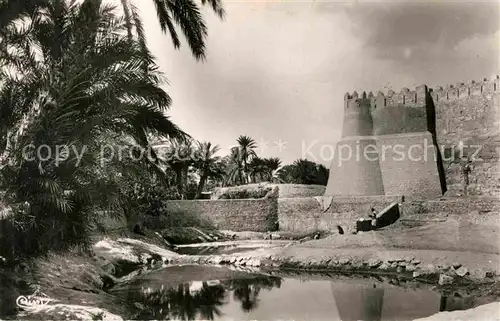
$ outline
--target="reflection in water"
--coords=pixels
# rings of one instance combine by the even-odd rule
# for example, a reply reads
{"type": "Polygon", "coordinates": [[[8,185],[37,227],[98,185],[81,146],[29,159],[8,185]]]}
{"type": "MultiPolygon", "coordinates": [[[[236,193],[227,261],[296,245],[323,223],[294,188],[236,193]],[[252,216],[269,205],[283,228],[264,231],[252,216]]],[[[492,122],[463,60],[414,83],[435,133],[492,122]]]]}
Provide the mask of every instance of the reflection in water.
{"type": "Polygon", "coordinates": [[[449,311],[469,309],[473,307],[474,305],[474,301],[472,297],[463,297],[458,293],[454,293],[453,295],[449,296],[441,296],[440,303],[440,311],[449,311]]]}
{"type": "Polygon", "coordinates": [[[270,289],[281,286],[281,279],[276,277],[266,277],[264,276],[247,279],[238,279],[222,281],[217,280],[200,282],[198,281],[180,284],[174,287],[166,287],[162,285],[159,288],[153,289],[151,287],[138,289],[132,288],[125,292],[122,291],[115,293],[135,303],[136,307],[140,309],[141,313],[135,318],[144,320],[149,319],[158,319],[201,320],[213,320],[222,315],[220,309],[226,302],[228,292],[232,292],[234,299],[241,302],[241,309],[248,312],[257,306],[258,298],[261,289],[270,289]]]}
{"type": "Polygon", "coordinates": [[[251,279],[238,279],[230,281],[229,285],[233,292],[234,299],[241,302],[241,307],[243,311],[248,312],[257,307],[258,300],[258,296],[261,290],[261,289],[265,289],[270,290],[274,287],[280,288],[281,284],[281,278],[263,277],[251,279]]]}
{"type": "Polygon", "coordinates": [[[376,288],[376,286],[374,283],[373,288],[369,288],[364,291],[364,313],[365,317],[361,320],[370,321],[380,321],[381,319],[383,303],[384,293],[384,289],[380,288],[376,288]]]}
{"type": "Polygon", "coordinates": [[[352,321],[357,320],[373,321],[388,320],[408,320],[428,316],[443,310],[449,311],[473,307],[475,302],[470,298],[462,298],[457,294],[447,297],[441,297],[438,293],[422,289],[406,289],[381,283],[368,282],[364,280],[339,281],[327,280],[304,281],[299,279],[285,279],[267,276],[250,276],[246,278],[215,281],[196,281],[168,287],[162,284],[161,279],[151,282],[149,287],[141,287],[141,283],[132,284],[113,293],[132,303],[142,312],[138,315],[134,315],[133,319],[221,320],[299,319],[352,321]]]}
{"type": "Polygon", "coordinates": [[[183,320],[193,320],[200,318],[208,320],[212,320],[217,316],[221,314],[220,307],[224,304],[225,288],[220,284],[211,286],[206,282],[202,282],[202,286],[194,292],[190,283],[179,284],[177,287],[171,288],[160,287],[159,289],[155,290],[147,288],[133,296],[134,301],[139,303],[138,307],[142,308],[142,312],[139,319],[151,319],[151,317],[163,319],[173,318],[183,320]]]}

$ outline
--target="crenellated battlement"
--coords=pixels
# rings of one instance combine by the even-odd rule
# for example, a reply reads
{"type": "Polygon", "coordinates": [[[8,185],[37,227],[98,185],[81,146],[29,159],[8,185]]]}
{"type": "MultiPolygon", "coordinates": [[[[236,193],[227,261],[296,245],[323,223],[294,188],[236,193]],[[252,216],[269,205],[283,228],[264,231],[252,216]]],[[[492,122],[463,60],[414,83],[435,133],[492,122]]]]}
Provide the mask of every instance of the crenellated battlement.
{"type": "Polygon", "coordinates": [[[371,108],[378,108],[390,106],[399,106],[420,107],[425,105],[427,92],[427,87],[424,85],[416,87],[413,91],[407,88],[400,89],[402,90],[398,93],[394,92],[393,90],[389,90],[386,94],[379,90],[375,96],[371,90],[367,95],[364,91],[360,96],[355,90],[352,94],[346,93],[344,96],[344,101],[346,102],[346,106],[349,106],[351,102],[356,101],[359,105],[367,101],[368,101],[371,108]]]}
{"type": "MultiPolygon", "coordinates": [[[[416,162],[408,157],[401,161],[382,156],[375,162],[365,162],[351,159],[341,166],[333,161],[328,185],[335,185],[338,193],[366,195],[375,195],[374,193],[397,195],[419,195],[433,185],[431,196],[440,195],[448,188],[455,193],[463,179],[457,166],[474,152],[478,152],[471,182],[473,195],[497,195],[500,191],[496,167],[492,164],[498,164],[498,125],[500,118],[500,76],[496,75],[477,81],[462,82],[429,88],[425,85],[397,90],[355,91],[344,95],[344,110],[342,132],[343,145],[353,142],[371,145],[376,140],[377,152],[383,155],[385,146],[394,146],[398,145],[407,147],[422,146],[421,150],[426,151],[431,144],[439,157],[427,158],[423,163],[416,162]],[[377,177],[369,176],[380,170],[382,181],[382,188],[365,188],[367,181],[376,183],[377,177]],[[456,146],[482,147],[474,151],[468,149],[458,152],[456,146]],[[430,144],[425,147],[424,141],[430,144]]],[[[412,153],[418,151],[411,148],[412,153]]]]}
{"type": "Polygon", "coordinates": [[[495,75],[489,78],[484,78],[480,81],[475,81],[473,80],[467,83],[460,82],[455,84],[450,84],[443,86],[438,86],[433,89],[428,89],[431,95],[435,102],[447,101],[451,101],[459,99],[466,99],[472,96],[479,96],[491,94],[496,94],[500,92],[499,85],[500,87],[500,76],[495,75]]]}

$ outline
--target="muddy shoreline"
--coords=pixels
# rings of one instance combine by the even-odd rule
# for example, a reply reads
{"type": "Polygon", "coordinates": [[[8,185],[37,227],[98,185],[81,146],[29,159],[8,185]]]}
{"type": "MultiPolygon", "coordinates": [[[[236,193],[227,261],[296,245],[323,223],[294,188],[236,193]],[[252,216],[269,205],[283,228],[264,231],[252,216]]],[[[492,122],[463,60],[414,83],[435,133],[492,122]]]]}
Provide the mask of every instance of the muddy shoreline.
{"type": "MultiPolygon", "coordinates": [[[[2,319],[63,319],[69,316],[73,319],[82,320],[94,313],[100,313],[108,319],[120,320],[119,315],[132,316],[135,306],[112,295],[110,290],[141,276],[164,268],[182,265],[196,265],[202,271],[204,266],[217,266],[236,271],[275,276],[299,276],[303,278],[366,278],[400,287],[425,286],[444,294],[453,292],[485,299],[484,304],[500,300],[500,279],[497,270],[468,266],[465,262],[471,262],[470,253],[455,251],[456,256],[443,255],[443,251],[421,251],[398,249],[377,249],[373,248],[355,249],[316,248],[314,242],[256,240],[249,242],[252,246],[261,242],[267,245],[257,249],[236,254],[218,255],[182,255],[174,252],[168,244],[157,238],[109,235],[96,238],[92,255],[74,253],[55,254],[2,270],[2,282],[9,280],[11,293],[2,299],[2,306],[15,306],[15,298],[20,295],[30,295],[37,284],[45,295],[57,300],[57,309],[25,311],[18,309],[6,314],[2,319]],[[466,254],[468,259],[460,263],[460,257],[466,254]],[[418,252],[415,256],[410,252],[418,252]]],[[[171,284],[187,281],[174,273],[162,276],[162,282],[171,284]]],[[[224,278],[224,271],[222,275],[208,275],[202,279],[224,278]]],[[[497,259],[496,254],[484,254],[492,260],[497,259]]],[[[191,277],[198,278],[203,272],[197,272],[191,277]]],[[[245,243],[241,240],[233,243],[245,243]]]]}

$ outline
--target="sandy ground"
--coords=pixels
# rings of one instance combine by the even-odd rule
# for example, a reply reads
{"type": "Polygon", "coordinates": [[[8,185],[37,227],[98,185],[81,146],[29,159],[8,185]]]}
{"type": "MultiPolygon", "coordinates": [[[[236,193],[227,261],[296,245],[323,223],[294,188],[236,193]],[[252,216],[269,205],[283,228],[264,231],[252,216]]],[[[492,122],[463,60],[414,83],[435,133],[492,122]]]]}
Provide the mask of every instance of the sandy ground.
{"type": "Polygon", "coordinates": [[[395,224],[384,229],[356,234],[332,235],[326,238],[318,240],[313,240],[301,245],[318,248],[352,248],[375,247],[406,249],[457,251],[475,252],[496,254],[500,254],[500,242],[499,227],[495,225],[483,225],[451,220],[450,221],[435,223],[428,223],[424,225],[410,228],[406,228],[401,224],[395,224]]]}
{"type": "Polygon", "coordinates": [[[468,320],[481,321],[495,321],[500,320],[500,302],[493,302],[495,303],[486,304],[472,309],[461,311],[444,312],[440,312],[431,316],[424,318],[413,320],[416,321],[443,321],[447,320],[454,321],[468,320]]]}
{"type": "Polygon", "coordinates": [[[459,263],[467,268],[472,276],[477,276],[478,280],[485,271],[490,271],[500,275],[500,244],[499,229],[497,225],[483,225],[450,220],[438,223],[434,222],[415,227],[408,228],[401,224],[396,224],[385,229],[357,234],[332,235],[323,239],[309,241],[292,245],[275,251],[274,255],[281,257],[291,258],[296,261],[307,262],[315,262],[327,259],[340,259],[361,260],[378,259],[385,261],[390,259],[413,258],[419,260],[424,264],[443,265],[451,265],[459,263]]]}

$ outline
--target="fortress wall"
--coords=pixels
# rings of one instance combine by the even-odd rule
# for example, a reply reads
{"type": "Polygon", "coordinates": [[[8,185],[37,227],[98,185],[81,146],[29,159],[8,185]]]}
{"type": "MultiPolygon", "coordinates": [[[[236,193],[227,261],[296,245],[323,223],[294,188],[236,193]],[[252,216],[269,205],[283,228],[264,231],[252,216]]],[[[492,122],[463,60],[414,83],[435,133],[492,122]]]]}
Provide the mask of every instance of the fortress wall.
{"type": "Polygon", "coordinates": [[[396,105],[398,106],[378,107],[372,109],[373,125],[374,129],[373,130],[374,135],[383,135],[404,133],[423,132],[428,131],[426,106],[412,106],[396,105]]]}
{"type": "Polygon", "coordinates": [[[448,190],[463,190],[464,182],[462,167],[466,158],[471,157],[475,154],[473,162],[473,169],[470,175],[469,193],[479,195],[500,195],[500,170],[499,166],[500,126],[500,79],[496,78],[467,84],[450,85],[443,87],[438,87],[431,91],[431,96],[436,112],[436,134],[438,143],[443,156],[443,162],[448,190]]]}
{"type": "Polygon", "coordinates": [[[374,196],[376,197],[344,197],[334,198],[330,207],[325,211],[318,201],[314,197],[292,198],[282,198],[278,199],[278,209],[279,231],[310,232],[318,230],[331,230],[336,231],[338,225],[342,226],[346,233],[355,229],[356,220],[361,217],[368,218],[372,207],[378,211],[382,210],[392,203],[401,201],[398,197],[374,196]]]}
{"type": "Polygon", "coordinates": [[[276,229],[277,214],[277,203],[276,198],[262,198],[260,199],[234,199],[212,200],[170,200],[166,202],[167,210],[170,213],[177,213],[195,216],[212,222],[217,228],[238,231],[254,231],[261,232],[272,231],[276,229]]]}
{"type": "Polygon", "coordinates": [[[432,135],[428,132],[419,133],[377,136],[377,148],[379,151],[380,166],[382,174],[384,190],[387,196],[395,196],[400,195],[409,196],[426,199],[439,197],[443,194],[439,177],[436,148],[433,144],[432,135]]]}
{"type": "Polygon", "coordinates": [[[470,197],[436,201],[437,200],[422,201],[408,200],[400,204],[401,218],[405,220],[418,221],[427,221],[429,220],[444,221],[450,218],[457,219],[477,224],[483,224],[491,226],[500,224],[500,200],[495,197],[470,197]]]}
{"type": "Polygon", "coordinates": [[[359,96],[355,91],[352,96],[346,96],[344,101],[345,105],[344,111],[342,131],[342,137],[355,136],[371,136],[373,132],[373,125],[370,107],[370,100],[366,99],[366,94],[362,93],[364,98],[356,98],[359,96]]]}
{"type": "Polygon", "coordinates": [[[372,137],[359,137],[341,141],[337,144],[330,171],[329,179],[325,193],[325,196],[344,196],[357,195],[361,196],[384,195],[383,182],[377,155],[376,142],[372,137]]]}
{"type": "Polygon", "coordinates": [[[374,135],[383,135],[404,133],[421,132],[429,131],[426,103],[427,91],[426,86],[420,86],[413,90],[403,88],[399,94],[391,90],[386,94],[379,92],[376,98],[372,98],[371,111],[374,125],[374,135]]]}
{"type": "Polygon", "coordinates": [[[462,169],[467,157],[474,157],[472,171],[469,175],[468,193],[472,195],[500,195],[500,77],[496,76],[489,80],[485,79],[478,82],[462,83],[429,89],[425,85],[419,86],[414,90],[404,88],[398,93],[390,90],[386,93],[378,92],[375,97],[372,92],[359,95],[355,92],[344,96],[346,111],[357,102],[362,108],[362,113],[354,114],[352,108],[344,123],[342,136],[374,136],[416,132],[429,132],[435,135],[435,142],[438,146],[438,167],[443,188],[447,189],[450,196],[464,191],[464,179],[462,169]],[[364,106],[369,105],[370,112],[368,117],[364,106]],[[370,120],[372,125],[371,135],[369,128],[370,120]]]}

